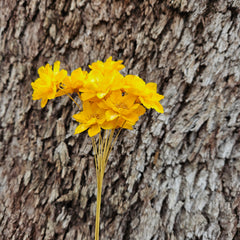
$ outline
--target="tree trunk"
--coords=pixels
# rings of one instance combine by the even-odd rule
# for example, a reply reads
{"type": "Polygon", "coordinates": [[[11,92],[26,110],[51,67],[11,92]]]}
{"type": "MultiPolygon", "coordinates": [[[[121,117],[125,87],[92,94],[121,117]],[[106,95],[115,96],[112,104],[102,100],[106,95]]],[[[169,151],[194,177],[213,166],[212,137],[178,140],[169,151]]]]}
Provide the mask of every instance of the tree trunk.
{"type": "Polygon", "coordinates": [[[91,141],[86,133],[73,135],[77,123],[71,117],[78,110],[67,97],[50,100],[45,108],[41,110],[39,101],[33,101],[31,84],[37,77],[37,68],[60,59],[61,66],[70,72],[81,66],[85,71],[92,62],[112,56],[114,60],[123,59],[125,67],[123,74],[137,74],[147,82],[152,81],[158,84],[158,92],[166,97],[162,102],[165,110],[164,115],[150,110],[139,120],[133,131],[123,130],[110,157],[103,182],[100,231],[100,239],[119,240],[210,239],[235,240],[240,239],[240,70],[240,1],[208,0],[123,1],[109,0],[59,0],[55,1],[25,0],[14,1],[1,0],[0,9],[1,26],[0,31],[0,104],[0,239],[79,239],[94,239],[96,196],[96,178],[91,141]]]}

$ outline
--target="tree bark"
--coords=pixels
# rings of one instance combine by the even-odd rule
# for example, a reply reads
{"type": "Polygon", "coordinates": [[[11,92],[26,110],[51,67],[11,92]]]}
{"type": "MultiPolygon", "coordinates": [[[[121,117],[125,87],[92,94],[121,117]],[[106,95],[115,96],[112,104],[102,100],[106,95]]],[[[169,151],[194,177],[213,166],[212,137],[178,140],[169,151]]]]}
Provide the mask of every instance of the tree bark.
{"type": "Polygon", "coordinates": [[[240,34],[240,1],[208,0],[197,1],[191,0],[140,1],[90,0],[47,0],[22,0],[16,1],[0,0],[0,62],[0,104],[0,239],[85,239],[94,239],[94,230],[97,187],[91,140],[86,133],[73,135],[76,125],[71,116],[78,111],[69,99],[63,97],[50,101],[44,109],[40,109],[40,103],[32,100],[31,82],[37,78],[37,68],[60,59],[61,66],[70,72],[81,66],[85,71],[92,62],[112,56],[114,60],[123,59],[125,67],[123,74],[137,74],[147,82],[151,81],[158,83],[158,92],[166,97],[162,102],[165,110],[163,115],[149,109],[131,132],[126,130],[121,133],[110,157],[103,182],[100,231],[100,239],[160,240],[215,239],[227,240],[240,238],[240,34]]]}

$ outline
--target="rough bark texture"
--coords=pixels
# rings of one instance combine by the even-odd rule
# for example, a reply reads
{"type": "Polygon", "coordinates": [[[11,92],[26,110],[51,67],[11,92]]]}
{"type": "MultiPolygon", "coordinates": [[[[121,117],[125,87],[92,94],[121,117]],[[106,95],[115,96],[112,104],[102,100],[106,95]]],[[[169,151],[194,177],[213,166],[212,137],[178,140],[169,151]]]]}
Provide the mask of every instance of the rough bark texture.
{"type": "Polygon", "coordinates": [[[67,97],[50,101],[42,111],[39,103],[31,100],[31,82],[37,78],[37,70],[40,66],[59,60],[69,72],[78,67],[86,68],[92,61],[103,60],[112,55],[114,60],[123,59],[126,67],[123,73],[137,74],[145,80],[158,83],[158,92],[166,96],[163,102],[166,114],[160,115],[154,111],[148,111],[140,120],[133,131],[123,131],[110,158],[104,180],[100,230],[102,239],[160,240],[169,239],[220,239],[225,240],[240,239],[240,46],[240,1],[220,0],[216,1],[172,0],[159,1],[71,0],[21,0],[17,1],[1,0],[0,5],[0,75],[0,220],[0,239],[94,239],[94,229],[96,198],[96,180],[91,141],[87,134],[72,135],[77,124],[71,117],[78,110],[67,97]]]}

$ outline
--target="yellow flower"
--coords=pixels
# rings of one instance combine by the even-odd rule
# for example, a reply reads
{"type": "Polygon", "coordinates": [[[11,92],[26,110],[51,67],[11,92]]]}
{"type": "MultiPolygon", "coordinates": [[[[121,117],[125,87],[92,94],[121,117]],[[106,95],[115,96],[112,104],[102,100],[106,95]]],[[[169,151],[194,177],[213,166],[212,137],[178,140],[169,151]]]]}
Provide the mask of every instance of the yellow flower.
{"type": "Polygon", "coordinates": [[[105,121],[106,120],[105,115],[105,110],[98,107],[99,106],[95,103],[91,103],[87,101],[85,102],[83,102],[83,111],[72,116],[76,121],[80,122],[80,124],[75,130],[75,134],[81,133],[82,132],[88,129],[88,133],[90,137],[91,137],[97,134],[101,131],[101,127],[102,125],[105,121]]]}
{"type": "Polygon", "coordinates": [[[123,86],[123,77],[119,72],[115,70],[110,72],[107,73],[109,74],[104,74],[99,71],[94,69],[95,70],[91,70],[87,77],[86,82],[83,89],[82,88],[82,93],[81,97],[83,101],[89,100],[95,98],[96,101],[103,98],[111,91],[117,90],[122,88],[123,86]]]}
{"type": "Polygon", "coordinates": [[[162,105],[158,102],[165,97],[157,93],[157,83],[150,83],[146,84],[142,79],[137,76],[133,75],[122,76],[119,71],[124,68],[121,60],[117,61],[112,61],[112,57],[109,57],[106,62],[98,61],[89,66],[91,70],[89,73],[79,68],[73,71],[71,76],[67,76],[67,70],[60,70],[60,61],[55,62],[53,68],[48,64],[44,67],[39,68],[38,72],[40,77],[36,81],[31,84],[33,88],[33,100],[42,99],[41,104],[42,109],[46,104],[48,99],[52,99],[58,96],[66,95],[79,107],[80,112],[72,116],[79,124],[75,130],[75,135],[86,130],[91,138],[99,133],[98,144],[95,138],[92,139],[97,180],[97,200],[96,211],[95,240],[99,239],[100,214],[102,187],[103,178],[109,156],[122,128],[128,129],[132,129],[135,124],[138,120],[140,116],[144,114],[147,108],[153,108],[160,113],[164,112],[162,105]],[[83,110],[70,94],[76,92],[82,102],[83,110]],[[115,132],[116,128],[120,128],[116,135],[115,132]],[[105,130],[102,135],[101,129],[105,130]]]}
{"type": "Polygon", "coordinates": [[[133,75],[127,75],[124,80],[125,80],[124,85],[124,89],[127,93],[132,94],[136,96],[138,96],[138,100],[147,108],[152,108],[156,110],[157,112],[164,113],[164,110],[162,106],[162,105],[158,102],[164,98],[164,96],[157,93],[157,84],[152,82],[146,84],[140,77],[133,75]]]}
{"type": "MultiPolygon", "coordinates": [[[[137,98],[136,96],[129,94],[122,95],[122,91],[118,90],[111,93],[107,99],[98,103],[98,106],[105,110],[106,120],[108,121],[108,125],[112,123],[110,122],[116,120],[116,124],[115,128],[118,127],[129,128],[133,125],[138,121],[140,115],[144,114],[145,112],[145,108],[139,104],[135,102],[137,98]]],[[[113,125],[112,129],[113,127],[114,129],[114,123],[113,125]]]]}
{"type": "Polygon", "coordinates": [[[68,76],[62,81],[61,88],[57,93],[56,96],[61,96],[67,94],[71,94],[75,92],[79,92],[83,87],[87,76],[87,71],[82,71],[82,69],[80,68],[78,68],[71,73],[71,77],[68,76]]]}
{"type": "Polygon", "coordinates": [[[122,64],[120,64],[124,61],[120,60],[116,61],[112,61],[112,57],[109,57],[104,64],[102,61],[98,61],[91,64],[93,65],[89,65],[89,68],[93,70],[97,70],[104,74],[109,71],[113,71],[114,70],[119,71],[124,68],[126,67],[122,64]]]}
{"type": "Polygon", "coordinates": [[[34,82],[31,85],[34,91],[32,95],[33,100],[37,100],[42,99],[41,102],[41,107],[43,108],[47,103],[48,99],[52,99],[56,97],[56,93],[59,87],[59,85],[67,75],[67,71],[65,70],[61,70],[60,72],[60,62],[58,61],[57,60],[54,64],[53,71],[51,66],[47,63],[45,67],[43,66],[38,69],[39,78],[34,82]]]}

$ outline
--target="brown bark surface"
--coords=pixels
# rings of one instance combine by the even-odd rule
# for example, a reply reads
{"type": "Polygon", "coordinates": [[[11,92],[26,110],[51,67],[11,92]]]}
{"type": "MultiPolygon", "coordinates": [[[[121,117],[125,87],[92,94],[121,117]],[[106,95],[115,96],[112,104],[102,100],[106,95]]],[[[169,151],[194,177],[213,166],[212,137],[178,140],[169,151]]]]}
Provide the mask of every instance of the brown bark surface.
{"type": "Polygon", "coordinates": [[[0,183],[0,239],[49,239],[94,239],[96,195],[96,180],[91,141],[87,134],[73,135],[76,124],[71,117],[78,110],[67,97],[51,100],[44,109],[40,109],[40,103],[31,99],[31,82],[37,78],[37,70],[40,66],[60,60],[63,67],[70,72],[79,67],[87,70],[89,64],[97,60],[103,60],[112,55],[114,60],[123,59],[126,67],[122,74],[137,74],[147,82],[152,81],[158,83],[158,92],[166,96],[163,102],[165,113],[161,115],[151,109],[143,116],[132,131],[123,131],[111,155],[105,175],[103,186],[100,233],[102,239],[158,240],[173,239],[235,240],[240,239],[240,12],[240,0],[201,0],[130,1],[102,0],[21,0],[17,1],[0,0],[0,183]]]}

